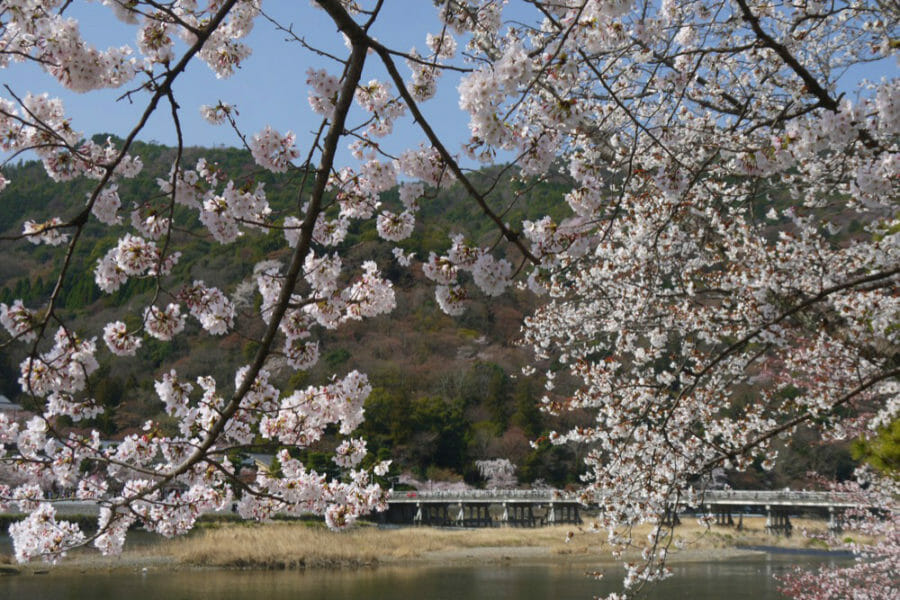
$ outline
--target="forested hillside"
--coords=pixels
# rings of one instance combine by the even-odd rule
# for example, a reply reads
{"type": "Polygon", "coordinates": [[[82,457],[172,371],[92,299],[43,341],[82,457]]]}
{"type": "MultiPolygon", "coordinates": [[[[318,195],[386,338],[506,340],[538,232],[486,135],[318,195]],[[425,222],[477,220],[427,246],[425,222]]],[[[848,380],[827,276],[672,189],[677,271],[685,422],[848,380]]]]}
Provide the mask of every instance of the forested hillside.
{"type": "MultiPolygon", "coordinates": [[[[394,268],[385,274],[397,291],[397,309],[373,327],[351,326],[320,333],[321,360],[311,370],[278,372],[287,390],[324,382],[330,374],[359,370],[368,374],[373,387],[362,432],[375,459],[394,458],[393,476],[407,471],[419,478],[480,484],[474,461],[504,457],[517,464],[520,484],[541,480],[556,487],[576,483],[582,466],[574,448],[529,443],[552,429],[565,429],[580,418],[569,413],[569,424],[538,410],[544,387],[520,373],[529,356],[516,345],[520,323],[535,301],[528,291],[511,291],[497,298],[475,297],[462,317],[452,318],[437,309],[432,286],[417,269],[394,268]]],[[[134,431],[148,419],[173,425],[161,408],[147,373],[160,377],[174,367],[187,377],[213,373],[217,381],[232,381],[235,370],[251,359],[260,331],[239,327],[224,337],[201,336],[198,324],[192,323],[169,344],[146,338],[136,357],[116,360],[113,371],[109,354],[101,353],[101,367],[91,379],[93,395],[107,410],[91,424],[112,439],[134,431]]],[[[251,234],[225,245],[214,242],[195,216],[193,228],[175,233],[183,256],[173,273],[181,279],[201,280],[231,293],[252,280],[254,265],[287,252],[281,232],[251,234]]],[[[103,294],[94,281],[93,268],[124,230],[93,224],[86,229],[86,240],[78,246],[71,273],[62,283],[60,316],[87,329],[109,322],[112,307],[139,305],[156,287],[153,279],[132,279],[112,295],[103,294]]],[[[0,206],[0,236],[16,236],[26,218],[74,215],[92,185],[86,179],[54,184],[39,162],[30,161],[3,170],[10,182],[0,206]]],[[[497,231],[460,189],[449,187],[422,204],[418,233],[399,245],[422,259],[449,246],[448,234],[466,229],[478,244],[491,244],[497,231]]],[[[0,303],[22,298],[27,306],[38,308],[57,283],[57,270],[65,247],[36,246],[22,240],[4,243],[0,255],[0,303]]],[[[799,434],[787,451],[795,459],[782,461],[777,472],[748,472],[732,483],[744,487],[779,486],[803,482],[809,469],[842,478],[849,475],[853,464],[846,446],[821,446],[799,434]]],[[[298,173],[282,177],[257,168],[248,151],[231,148],[187,148],[182,162],[192,165],[201,155],[236,183],[262,179],[275,216],[297,208],[298,173]]],[[[561,210],[566,181],[523,182],[504,177],[487,198],[508,223],[561,210]]],[[[161,195],[157,179],[167,177],[176,149],[140,141],[133,146],[145,165],[139,176],[119,183],[122,199],[152,199],[161,195]]],[[[339,248],[345,259],[360,262],[378,255],[388,263],[393,245],[379,239],[371,220],[351,231],[339,248]]],[[[30,409],[35,405],[18,389],[18,365],[27,349],[20,345],[0,348],[0,392],[30,409]]],[[[323,472],[335,469],[328,456],[332,440],[306,453],[306,464],[323,472]]],[[[258,310],[258,299],[249,294],[242,311],[249,315],[258,310]]],[[[120,211],[126,224],[131,206],[120,211]]],[[[383,199],[396,202],[396,190],[383,199]]]]}

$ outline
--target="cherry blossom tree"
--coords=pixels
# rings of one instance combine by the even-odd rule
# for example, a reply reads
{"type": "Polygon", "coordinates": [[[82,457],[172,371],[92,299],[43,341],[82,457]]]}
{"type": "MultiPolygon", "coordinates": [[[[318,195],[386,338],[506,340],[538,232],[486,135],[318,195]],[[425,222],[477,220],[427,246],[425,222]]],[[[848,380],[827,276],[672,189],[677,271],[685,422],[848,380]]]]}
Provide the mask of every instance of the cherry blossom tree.
{"type": "Polygon", "coordinates": [[[798,568],[779,577],[784,593],[799,600],[851,598],[888,598],[898,595],[897,573],[900,566],[898,546],[900,542],[900,517],[896,510],[872,511],[870,506],[895,508],[897,490],[889,478],[871,478],[871,473],[866,469],[859,473],[861,484],[855,481],[833,486],[859,503],[859,508],[851,509],[842,515],[840,521],[841,527],[831,532],[826,541],[833,546],[846,548],[860,557],[852,566],[839,568],[823,568],[808,572],[798,568]],[[873,543],[858,542],[844,532],[842,527],[849,527],[854,531],[877,541],[873,543]]]}
{"type": "MultiPolygon", "coordinates": [[[[392,256],[402,266],[420,266],[445,313],[460,315],[475,295],[488,299],[514,285],[527,286],[546,301],[526,322],[523,337],[546,372],[547,411],[589,410],[594,421],[550,436],[550,442],[584,445],[588,456],[583,499],[603,507],[599,528],[620,551],[634,544],[631,527],[647,521],[658,525],[625,579],[626,594],[666,575],[665,559],[672,537],[662,523],[670,507],[702,501],[702,476],[716,469],[769,468],[777,458],[772,443],[801,427],[813,427],[827,440],[869,434],[898,418],[898,206],[900,83],[895,79],[867,82],[858,73],[890,70],[898,44],[898,7],[878,0],[845,2],[744,0],[436,0],[437,28],[422,32],[426,51],[399,49],[369,34],[383,1],[314,0],[346,42],[344,55],[312,47],[288,25],[289,43],[332,59],[332,68],[307,70],[309,107],[322,121],[310,138],[271,128],[245,134],[234,105],[180,106],[174,90],[189,64],[203,62],[220,78],[230,77],[252,51],[243,40],[266,11],[258,0],[101,1],[136,32],[137,46],[97,50],[66,14],[71,2],[3,1],[1,65],[27,60],[76,93],[116,88],[146,108],[120,145],[86,142],[60,100],[37,93],[2,98],[0,143],[6,153],[35,152],[55,182],[85,177],[96,182],[88,200],[45,222],[26,221],[20,239],[62,247],[56,285],[43,306],[3,305],[0,318],[12,342],[30,345],[19,379],[24,392],[43,401],[44,412],[22,425],[6,421],[0,427],[6,460],[27,483],[0,489],[0,498],[31,514],[12,530],[18,560],[57,556],[84,543],[115,553],[135,520],[166,536],[189,530],[200,512],[236,503],[242,516],[264,518],[277,512],[316,512],[336,528],[383,504],[383,493],[360,463],[366,446],[354,436],[370,386],[361,372],[285,395],[275,386],[278,368],[304,369],[318,361],[317,332],[388,312],[395,306],[393,288],[374,261],[352,271],[335,249],[353,222],[373,220],[384,242],[397,243],[414,233],[419,205],[443,187],[456,184],[496,227],[500,241],[489,248],[455,235],[443,255],[413,257],[398,246],[392,256]],[[164,431],[153,423],[110,450],[97,436],[63,432],[56,417],[89,418],[100,410],[89,394],[99,351],[131,356],[148,337],[171,341],[192,317],[210,335],[221,335],[245,321],[231,291],[173,277],[179,259],[176,217],[187,212],[221,245],[257,231],[280,230],[292,251],[286,264],[262,263],[254,272],[264,333],[251,362],[235,374],[234,386],[206,377],[187,382],[174,371],[155,376],[155,390],[178,431],[164,431]],[[119,240],[95,265],[96,285],[108,294],[135,277],[155,282],[155,294],[146,307],[93,333],[60,319],[60,292],[85,227],[95,221],[118,228],[119,240]],[[229,124],[263,170],[297,174],[296,213],[273,216],[263,185],[239,185],[208,161],[184,164],[180,111],[192,108],[214,123],[229,124]],[[568,217],[512,223],[464,165],[498,165],[494,177],[565,180],[568,217]],[[157,200],[120,197],[118,184],[143,168],[131,147],[154,114],[168,111],[179,150],[157,200]],[[462,148],[450,148],[434,131],[426,107],[449,71],[461,75],[457,93],[471,135],[462,148]],[[96,534],[56,518],[37,484],[48,479],[103,507],[96,534]],[[289,451],[314,444],[331,425],[345,438],[334,459],[350,476],[333,481],[306,468],[289,451]],[[227,454],[261,440],[279,447],[279,470],[260,470],[252,483],[241,480],[227,454]],[[391,132],[401,119],[416,124],[422,145],[395,149],[391,132]],[[399,184],[399,204],[391,207],[380,195],[399,184]],[[355,160],[336,164],[341,143],[355,160]]],[[[895,495],[884,494],[879,509],[895,515],[895,495]]]]}
{"type": "Polygon", "coordinates": [[[516,487],[517,481],[515,475],[516,466],[505,458],[495,458],[497,459],[483,460],[476,461],[476,466],[482,478],[486,479],[486,487],[494,489],[507,489],[516,487]]]}
{"type": "MultiPolygon", "coordinates": [[[[860,65],[890,56],[896,44],[897,10],[879,3],[733,2],[592,3],[547,7],[541,35],[554,38],[548,71],[545,107],[533,109],[530,122],[549,119],[568,124],[564,160],[574,186],[566,198],[579,219],[567,226],[546,221],[524,224],[534,253],[542,255],[540,283],[551,298],[526,324],[526,336],[539,356],[562,363],[579,384],[575,394],[546,396],[549,410],[589,409],[595,421],[550,436],[555,443],[585,444],[589,451],[585,498],[605,508],[598,528],[608,531],[610,543],[624,549],[634,544],[630,527],[646,521],[659,525],[642,545],[644,562],[628,567],[626,590],[666,575],[665,558],[673,537],[662,524],[668,507],[698,504],[703,475],[718,467],[734,470],[775,464],[774,442],[801,427],[813,427],[825,440],[868,435],[897,418],[897,120],[898,82],[839,79],[860,65]],[[863,226],[858,235],[845,231],[853,219],[863,226]]],[[[897,495],[880,495],[878,506],[893,514],[897,495]]],[[[536,135],[555,136],[562,128],[548,126],[536,135]]]]}

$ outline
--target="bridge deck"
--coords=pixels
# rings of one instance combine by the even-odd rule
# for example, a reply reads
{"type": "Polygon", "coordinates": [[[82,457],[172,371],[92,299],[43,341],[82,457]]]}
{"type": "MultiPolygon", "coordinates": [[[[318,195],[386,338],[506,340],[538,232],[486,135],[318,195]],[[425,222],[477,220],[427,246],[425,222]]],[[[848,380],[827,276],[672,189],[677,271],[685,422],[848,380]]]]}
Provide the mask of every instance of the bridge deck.
{"type": "MultiPolygon", "coordinates": [[[[698,506],[764,507],[768,506],[831,509],[844,509],[859,506],[852,495],[840,493],[780,490],[779,491],[712,490],[698,497],[698,506]]],[[[569,503],[583,504],[581,495],[554,490],[501,490],[470,490],[459,492],[431,491],[419,491],[413,492],[391,491],[387,501],[392,504],[451,503],[473,503],[477,502],[545,504],[554,503],[562,504],[569,503]]],[[[680,506],[689,507],[688,503],[681,503],[680,506]]]]}
{"type": "MultiPolygon", "coordinates": [[[[391,491],[388,496],[389,510],[378,518],[389,522],[443,525],[486,525],[490,523],[531,526],[549,523],[580,522],[580,510],[596,508],[596,504],[583,504],[581,495],[555,490],[469,490],[462,492],[447,492],[425,491],[409,492],[391,491]]],[[[681,503],[674,512],[697,509],[716,514],[728,523],[731,512],[745,510],[777,516],[810,511],[831,515],[859,505],[850,494],[782,490],[777,491],[712,490],[697,499],[699,505],[689,506],[681,503]]],[[[95,515],[99,513],[97,503],[80,501],[55,499],[51,500],[62,518],[78,515],[95,515]]],[[[18,512],[11,507],[1,513],[9,514],[18,512]]]]}

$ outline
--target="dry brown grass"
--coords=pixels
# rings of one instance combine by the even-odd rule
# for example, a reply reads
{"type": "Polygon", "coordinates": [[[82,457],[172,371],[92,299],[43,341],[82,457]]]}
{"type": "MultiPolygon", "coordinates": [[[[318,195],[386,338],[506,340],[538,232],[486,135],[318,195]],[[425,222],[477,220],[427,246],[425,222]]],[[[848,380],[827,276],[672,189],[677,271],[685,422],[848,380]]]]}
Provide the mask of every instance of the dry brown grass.
{"type": "Polygon", "coordinates": [[[358,542],[362,530],[351,530],[338,535],[321,527],[314,527],[301,523],[271,523],[260,525],[228,525],[206,528],[185,538],[173,540],[160,546],[159,551],[174,558],[176,562],[198,566],[280,569],[284,568],[363,566],[377,563],[378,553],[358,542]]]}
{"type": "Polygon", "coordinates": [[[785,548],[804,548],[825,549],[825,544],[821,540],[804,535],[804,531],[813,536],[827,533],[827,525],[825,521],[806,519],[792,519],[793,533],[792,537],[776,536],[765,532],[765,517],[751,517],[743,519],[743,527],[740,531],[733,527],[712,525],[708,528],[693,520],[689,521],[685,518],[685,523],[675,528],[675,540],[681,542],[685,548],[697,547],[705,549],[713,549],[754,546],[775,546],[785,548]]]}
{"type": "MultiPolygon", "coordinates": [[[[587,533],[585,527],[561,526],[532,529],[502,528],[455,530],[451,529],[417,528],[382,529],[365,525],[341,532],[330,531],[322,526],[288,522],[280,522],[258,525],[225,525],[207,528],[186,538],[174,540],[160,545],[157,551],[178,563],[197,566],[250,568],[278,568],[349,567],[430,559],[428,555],[439,555],[476,548],[485,549],[478,556],[500,559],[509,548],[541,548],[541,556],[569,559],[579,557],[599,561],[610,559],[610,552],[604,543],[606,536],[587,533]],[[568,532],[574,533],[570,541],[566,542],[568,532]]],[[[686,550],[682,554],[688,559],[693,551],[700,558],[716,558],[712,550],[744,546],[777,546],[799,548],[824,548],[823,542],[802,536],[802,530],[824,532],[825,522],[794,519],[795,534],[792,538],[777,537],[765,534],[763,518],[744,519],[743,532],[727,527],[713,526],[708,529],[692,521],[675,528],[675,537],[686,550]]],[[[634,530],[635,545],[645,544],[650,527],[634,530]]]]}
{"type": "Polygon", "coordinates": [[[171,541],[160,547],[160,552],[171,556],[178,562],[194,565],[242,567],[287,568],[372,565],[380,562],[419,558],[430,552],[463,548],[490,547],[544,546],[564,540],[566,534],[561,527],[530,530],[512,529],[490,529],[458,530],[423,528],[382,529],[364,525],[347,531],[334,532],[322,527],[299,523],[271,523],[261,525],[228,525],[206,529],[190,537],[171,541]]]}

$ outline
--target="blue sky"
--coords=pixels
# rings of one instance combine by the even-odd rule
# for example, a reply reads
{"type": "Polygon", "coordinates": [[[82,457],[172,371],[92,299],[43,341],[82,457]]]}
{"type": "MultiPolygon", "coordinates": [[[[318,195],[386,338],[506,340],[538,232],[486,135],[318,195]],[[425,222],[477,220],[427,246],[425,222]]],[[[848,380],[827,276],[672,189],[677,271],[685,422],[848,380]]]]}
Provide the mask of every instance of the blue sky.
{"type": "MultiPolygon", "coordinates": [[[[238,106],[240,127],[247,134],[254,134],[268,124],[280,131],[292,130],[298,137],[297,145],[303,154],[320,119],[309,108],[307,101],[306,69],[327,67],[336,73],[339,66],[302,48],[297,43],[284,43],[285,35],[261,17],[247,41],[254,51],[233,77],[218,80],[208,67],[198,61],[176,82],[174,90],[181,107],[180,114],[186,143],[190,145],[237,145],[239,141],[229,126],[213,126],[200,119],[198,106],[222,100],[238,106]]],[[[34,64],[15,64],[0,73],[0,84],[8,84],[19,97],[28,92],[45,92],[63,99],[75,129],[87,135],[104,132],[122,135],[133,127],[146,102],[147,94],[137,94],[134,103],[117,99],[124,90],[103,91],[81,94],[69,93],[34,64]]],[[[370,33],[391,47],[400,50],[408,50],[414,46],[424,53],[426,33],[441,31],[432,0],[386,0],[382,14],[370,33]]],[[[312,8],[308,0],[269,0],[263,3],[264,10],[313,44],[341,56],[348,53],[334,25],[323,11],[312,8]]],[[[459,75],[449,72],[442,76],[438,96],[422,106],[427,118],[452,151],[458,151],[467,137],[467,118],[457,105],[456,91],[459,75]]],[[[126,44],[135,47],[136,28],[120,24],[108,9],[98,3],[75,2],[66,13],[80,21],[83,35],[99,48],[126,44]]],[[[176,137],[167,106],[163,106],[139,136],[143,140],[174,144],[176,137]]],[[[397,126],[385,145],[386,150],[396,153],[419,144],[423,136],[408,118],[397,126]]],[[[849,81],[860,75],[875,79],[897,76],[896,61],[890,59],[866,66],[844,78],[849,81]]],[[[528,20],[524,15],[534,10],[521,2],[511,2],[504,14],[507,19],[516,17],[528,20]]],[[[371,57],[363,79],[388,79],[377,58],[371,57]]],[[[343,150],[338,163],[348,160],[350,154],[343,150]]],[[[408,74],[408,68],[398,60],[402,75],[408,74]]]]}
{"type": "MultiPolygon", "coordinates": [[[[297,145],[303,153],[320,120],[309,108],[307,100],[306,70],[310,67],[327,69],[338,74],[340,65],[309,52],[296,43],[284,43],[285,34],[261,17],[246,42],[253,48],[253,53],[230,79],[218,79],[206,65],[196,61],[174,86],[186,143],[190,145],[238,145],[239,140],[228,125],[213,126],[200,119],[199,106],[223,101],[238,106],[240,127],[247,134],[253,134],[268,124],[280,131],[293,130],[298,139],[297,145]]],[[[137,94],[133,102],[117,99],[125,90],[105,90],[83,94],[70,93],[34,64],[14,64],[0,73],[0,84],[9,85],[17,95],[44,92],[63,99],[74,128],[88,136],[102,131],[122,135],[130,130],[145,107],[147,93],[137,94]]],[[[396,49],[406,51],[414,46],[425,53],[425,33],[441,31],[431,0],[388,0],[371,34],[396,49]]],[[[312,8],[307,0],[263,2],[264,9],[284,25],[293,25],[293,30],[312,44],[344,57],[348,52],[335,26],[323,11],[312,8]]],[[[100,49],[127,44],[134,49],[136,28],[120,24],[108,9],[96,3],[75,3],[66,14],[79,20],[83,36],[100,49]]],[[[447,73],[442,78],[439,95],[422,106],[432,125],[454,151],[467,137],[466,115],[459,109],[456,98],[457,74],[447,73]]],[[[166,106],[162,106],[138,138],[173,145],[177,138],[166,106]]],[[[388,149],[398,152],[417,144],[424,138],[406,118],[389,138],[388,149]]],[[[367,64],[364,80],[388,78],[374,55],[367,64]]],[[[401,59],[397,64],[404,76],[410,72],[401,59]]],[[[179,43],[176,52],[184,51],[184,45],[179,43]]]]}

